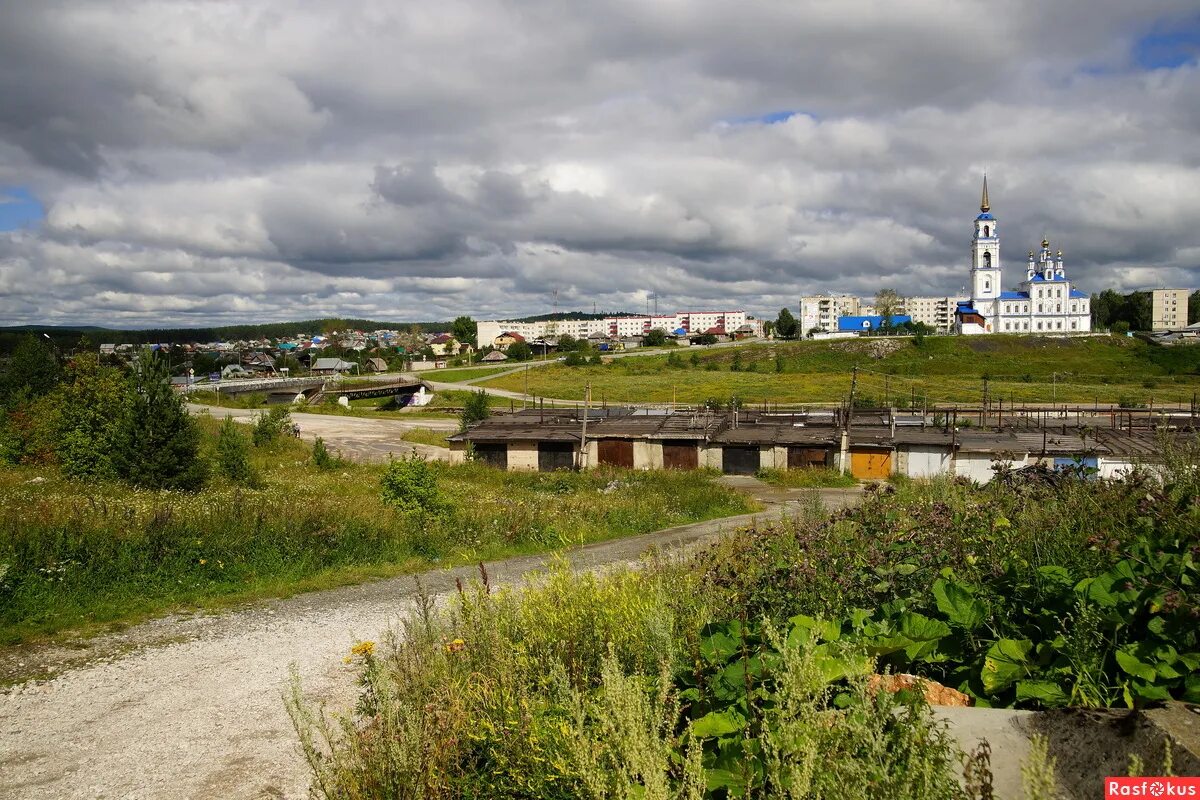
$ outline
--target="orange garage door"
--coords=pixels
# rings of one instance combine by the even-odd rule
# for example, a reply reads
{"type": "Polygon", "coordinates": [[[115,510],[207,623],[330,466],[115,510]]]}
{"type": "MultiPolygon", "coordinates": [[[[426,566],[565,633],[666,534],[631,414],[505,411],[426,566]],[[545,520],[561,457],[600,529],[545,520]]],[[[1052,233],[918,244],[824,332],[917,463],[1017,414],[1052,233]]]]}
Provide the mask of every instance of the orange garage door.
{"type": "Polygon", "coordinates": [[[891,473],[891,450],[851,450],[851,470],[853,477],[860,479],[886,479],[891,473]]]}

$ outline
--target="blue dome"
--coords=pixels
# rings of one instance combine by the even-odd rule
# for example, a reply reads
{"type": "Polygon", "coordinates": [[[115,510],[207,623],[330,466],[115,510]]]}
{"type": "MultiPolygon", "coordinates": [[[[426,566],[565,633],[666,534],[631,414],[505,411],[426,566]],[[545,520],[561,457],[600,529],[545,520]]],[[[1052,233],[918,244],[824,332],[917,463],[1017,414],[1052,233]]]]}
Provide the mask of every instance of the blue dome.
{"type": "Polygon", "coordinates": [[[990,221],[995,219],[989,212],[985,212],[978,215],[976,219],[979,220],[986,220],[990,221]]]}

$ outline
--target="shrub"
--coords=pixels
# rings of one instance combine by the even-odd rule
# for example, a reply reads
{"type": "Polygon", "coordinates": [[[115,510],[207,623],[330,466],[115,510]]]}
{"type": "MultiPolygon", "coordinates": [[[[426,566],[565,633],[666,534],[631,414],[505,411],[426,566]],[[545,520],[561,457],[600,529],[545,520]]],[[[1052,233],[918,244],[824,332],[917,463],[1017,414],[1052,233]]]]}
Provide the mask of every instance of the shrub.
{"type": "Polygon", "coordinates": [[[258,485],[258,478],[249,461],[249,444],[239,425],[230,417],[226,417],[219,430],[215,447],[216,463],[219,472],[233,483],[248,486],[258,485]]]}
{"type": "Polygon", "coordinates": [[[322,437],[315,438],[312,450],[312,457],[314,465],[320,470],[326,471],[340,468],[345,464],[341,458],[330,453],[322,437]]]}
{"type": "Polygon", "coordinates": [[[280,405],[272,408],[266,412],[256,415],[253,430],[253,443],[255,447],[266,447],[278,439],[278,438],[291,423],[289,407],[280,405]]]}
{"type": "Polygon", "coordinates": [[[425,459],[414,454],[409,457],[390,461],[381,479],[383,502],[406,514],[438,515],[448,509],[439,489],[436,475],[433,468],[425,459]]]}
{"type": "Polygon", "coordinates": [[[460,417],[460,423],[464,430],[469,427],[485,420],[490,416],[489,395],[482,389],[469,394],[464,403],[464,407],[460,417]]]}

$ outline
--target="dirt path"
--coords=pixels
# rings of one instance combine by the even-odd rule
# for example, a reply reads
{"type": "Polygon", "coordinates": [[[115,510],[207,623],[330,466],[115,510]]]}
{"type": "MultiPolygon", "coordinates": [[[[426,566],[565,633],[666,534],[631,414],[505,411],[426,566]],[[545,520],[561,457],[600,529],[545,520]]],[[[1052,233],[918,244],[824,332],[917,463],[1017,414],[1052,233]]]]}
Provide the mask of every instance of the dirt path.
{"type": "MultiPolygon", "coordinates": [[[[0,798],[305,798],[309,779],[280,697],[287,686],[289,664],[295,664],[307,694],[335,708],[347,708],[355,697],[354,668],[341,662],[355,640],[376,640],[414,607],[414,583],[411,576],[269,602],[226,614],[168,617],[116,634],[65,647],[0,652],[0,672],[58,670],[56,678],[17,685],[0,696],[0,798]]],[[[649,548],[677,549],[748,523],[757,515],[745,515],[577,548],[567,554],[577,570],[634,561],[649,548]]],[[[493,580],[508,584],[545,567],[546,557],[519,557],[487,566],[493,580]]],[[[428,572],[420,577],[428,592],[443,595],[453,590],[455,578],[474,576],[472,568],[428,572]]],[[[857,502],[860,494],[853,490],[819,490],[818,495],[829,509],[857,502]]],[[[767,519],[809,499],[799,493],[756,516],[767,519]]]]}

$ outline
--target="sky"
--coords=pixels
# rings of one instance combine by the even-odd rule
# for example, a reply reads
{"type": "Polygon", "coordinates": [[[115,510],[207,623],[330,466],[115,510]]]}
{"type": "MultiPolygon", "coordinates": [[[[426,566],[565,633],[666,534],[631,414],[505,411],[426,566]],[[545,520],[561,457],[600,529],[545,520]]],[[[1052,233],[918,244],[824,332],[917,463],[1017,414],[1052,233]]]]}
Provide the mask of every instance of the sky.
{"type": "Polygon", "coordinates": [[[1047,236],[1083,290],[1200,287],[1200,17],[1194,0],[1012,0],[1002,3],[967,0],[589,0],[585,3],[509,0],[254,0],[185,2],[0,0],[0,324],[95,324],[115,327],[194,326],[335,316],[391,320],[491,318],[576,309],[644,311],[654,295],[660,310],[744,309],[767,317],[817,292],[951,294],[969,284],[969,238],[985,171],[1008,288],[1024,277],[1025,253],[1047,236]]]}

